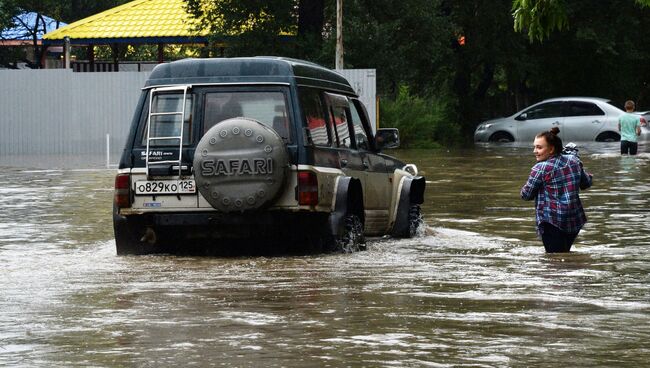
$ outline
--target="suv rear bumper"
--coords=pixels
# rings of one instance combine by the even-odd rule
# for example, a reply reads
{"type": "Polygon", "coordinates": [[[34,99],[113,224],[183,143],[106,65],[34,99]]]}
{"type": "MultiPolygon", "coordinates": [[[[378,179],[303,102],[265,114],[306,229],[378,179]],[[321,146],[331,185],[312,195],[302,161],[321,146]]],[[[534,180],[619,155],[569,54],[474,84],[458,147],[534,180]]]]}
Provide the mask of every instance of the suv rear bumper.
{"type": "Polygon", "coordinates": [[[321,235],[315,233],[313,229],[323,229],[329,217],[329,213],[317,212],[260,211],[248,213],[228,213],[202,212],[188,213],[180,212],[150,213],[124,216],[116,213],[113,214],[114,228],[128,233],[132,239],[143,239],[147,231],[156,233],[155,242],[162,243],[187,239],[221,239],[262,238],[293,239],[321,235]]]}

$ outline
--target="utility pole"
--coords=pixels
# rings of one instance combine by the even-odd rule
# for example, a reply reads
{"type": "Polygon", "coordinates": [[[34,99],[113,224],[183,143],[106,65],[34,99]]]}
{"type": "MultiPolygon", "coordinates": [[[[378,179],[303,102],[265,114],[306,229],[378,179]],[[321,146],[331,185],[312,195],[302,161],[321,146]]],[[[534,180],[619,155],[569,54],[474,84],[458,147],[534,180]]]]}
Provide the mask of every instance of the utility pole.
{"type": "Polygon", "coordinates": [[[343,33],[342,35],[343,27],[343,0],[337,0],[337,25],[336,46],[335,69],[343,69],[344,65],[343,58],[344,54],[343,45],[343,33]]]}

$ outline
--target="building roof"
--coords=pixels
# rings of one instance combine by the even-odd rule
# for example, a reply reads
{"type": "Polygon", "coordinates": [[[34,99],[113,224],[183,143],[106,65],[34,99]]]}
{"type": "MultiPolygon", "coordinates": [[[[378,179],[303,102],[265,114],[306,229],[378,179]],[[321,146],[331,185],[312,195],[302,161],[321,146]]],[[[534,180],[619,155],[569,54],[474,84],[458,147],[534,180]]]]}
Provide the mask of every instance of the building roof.
{"type": "Polygon", "coordinates": [[[42,28],[45,28],[47,32],[53,31],[60,27],[67,25],[67,24],[41,14],[38,14],[34,12],[23,12],[13,17],[12,20],[14,27],[0,31],[0,37],[3,41],[10,40],[26,40],[33,43],[34,32],[38,40],[41,40],[44,33],[42,28]]]}
{"type": "Polygon", "coordinates": [[[83,19],[48,33],[43,37],[45,44],[61,44],[67,35],[72,44],[140,43],[169,43],[204,42],[208,33],[207,28],[197,32],[193,29],[197,21],[191,18],[185,10],[183,0],[136,0],[83,19]]]}

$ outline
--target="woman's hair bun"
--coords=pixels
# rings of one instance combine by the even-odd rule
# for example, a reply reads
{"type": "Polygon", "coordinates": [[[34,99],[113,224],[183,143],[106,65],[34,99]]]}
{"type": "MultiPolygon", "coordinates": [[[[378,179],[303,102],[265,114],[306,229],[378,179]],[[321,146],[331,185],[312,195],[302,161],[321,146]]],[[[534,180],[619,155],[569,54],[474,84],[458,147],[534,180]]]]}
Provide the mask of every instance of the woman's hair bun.
{"type": "Polygon", "coordinates": [[[560,129],[557,127],[553,127],[550,131],[552,134],[557,135],[560,133],[560,129]]]}

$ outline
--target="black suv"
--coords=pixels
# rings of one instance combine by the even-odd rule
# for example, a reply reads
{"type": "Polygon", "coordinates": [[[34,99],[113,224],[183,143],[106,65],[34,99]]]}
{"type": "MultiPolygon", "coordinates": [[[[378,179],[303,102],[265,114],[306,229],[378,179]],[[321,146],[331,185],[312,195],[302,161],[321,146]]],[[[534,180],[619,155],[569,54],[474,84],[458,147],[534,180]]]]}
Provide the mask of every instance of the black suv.
{"type": "Polygon", "coordinates": [[[139,100],[116,178],[113,217],[117,254],[138,254],[181,251],[194,247],[217,248],[231,240],[262,238],[261,247],[275,239],[298,248],[317,245],[326,250],[352,251],[363,247],[365,235],[414,236],[422,223],[419,206],[423,201],[425,181],[414,165],[407,165],[379,151],[400,145],[396,129],[379,129],[374,136],[365,109],[346,79],[333,71],[309,62],[284,58],[254,57],[225,59],[190,59],[159,65],[152,71],[139,100]]]}

